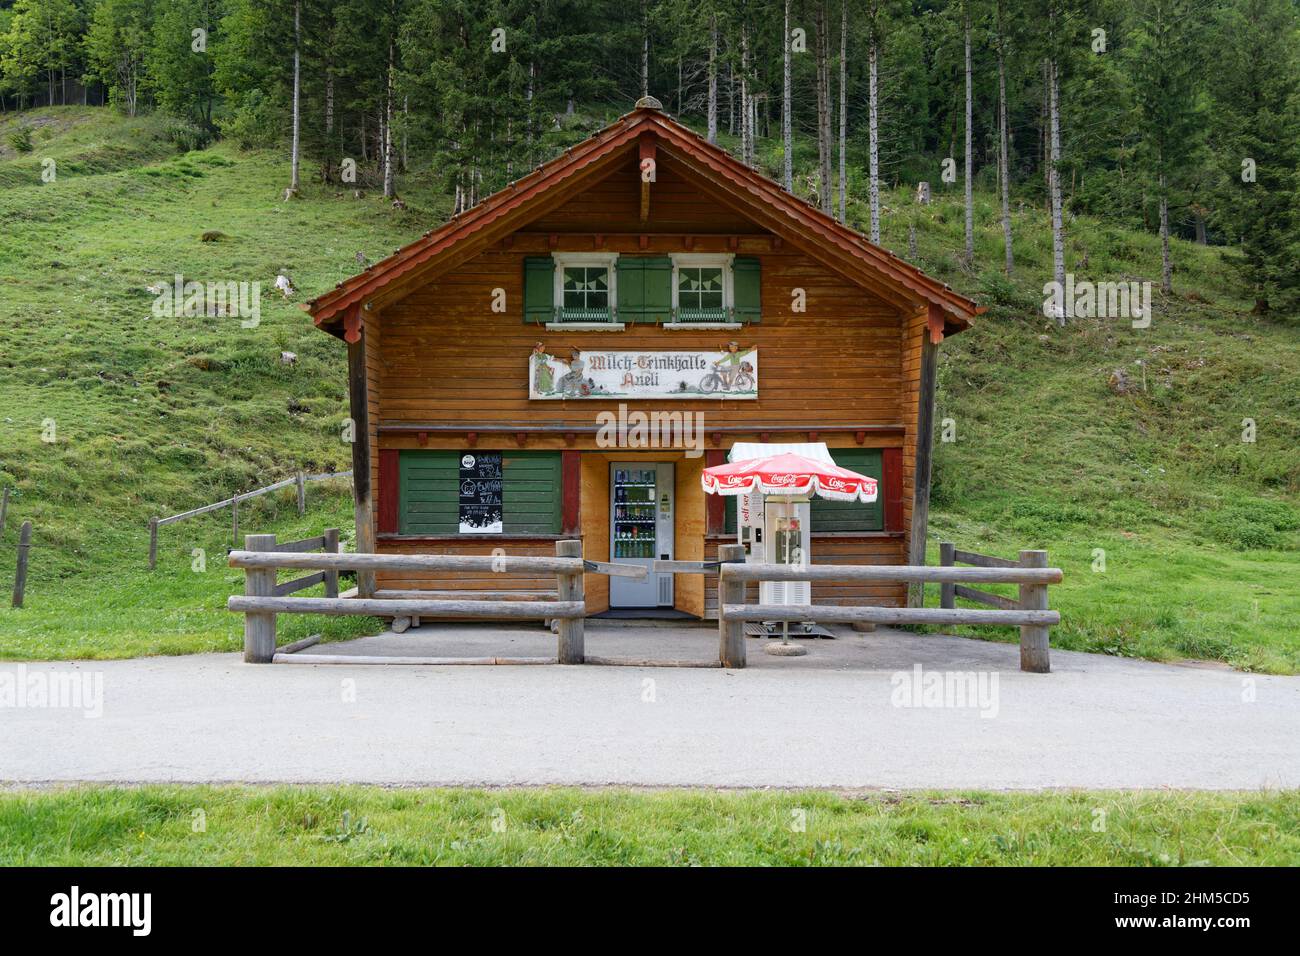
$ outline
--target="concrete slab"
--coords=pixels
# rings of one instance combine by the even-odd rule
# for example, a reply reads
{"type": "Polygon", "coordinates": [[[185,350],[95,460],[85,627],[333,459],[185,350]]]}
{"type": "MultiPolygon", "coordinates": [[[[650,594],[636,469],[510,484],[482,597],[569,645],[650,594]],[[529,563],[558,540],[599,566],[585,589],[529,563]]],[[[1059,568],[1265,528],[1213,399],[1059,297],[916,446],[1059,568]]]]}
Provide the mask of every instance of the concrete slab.
{"type": "MultiPolygon", "coordinates": [[[[841,629],[836,640],[807,640],[808,656],[786,659],[762,654],[752,639],[747,670],[534,666],[420,667],[246,665],[234,654],[75,663],[0,663],[0,681],[47,682],[56,677],[102,682],[102,717],[87,717],[82,709],[0,705],[0,780],[12,783],[67,781],[174,782],[368,782],[380,784],[921,787],[1014,789],[1056,787],[1249,789],[1300,785],[1300,680],[1054,651],[1052,675],[1021,674],[1016,645],[881,630],[869,635],[841,629]],[[969,678],[985,697],[968,701],[925,695],[929,680],[955,688],[969,678]],[[919,691],[914,707],[902,694],[919,678],[919,691]]],[[[554,652],[554,638],[540,627],[442,626],[311,648],[328,654],[532,655],[554,652]]],[[[588,637],[588,652],[608,656],[716,658],[714,628],[594,627],[588,637]]]]}

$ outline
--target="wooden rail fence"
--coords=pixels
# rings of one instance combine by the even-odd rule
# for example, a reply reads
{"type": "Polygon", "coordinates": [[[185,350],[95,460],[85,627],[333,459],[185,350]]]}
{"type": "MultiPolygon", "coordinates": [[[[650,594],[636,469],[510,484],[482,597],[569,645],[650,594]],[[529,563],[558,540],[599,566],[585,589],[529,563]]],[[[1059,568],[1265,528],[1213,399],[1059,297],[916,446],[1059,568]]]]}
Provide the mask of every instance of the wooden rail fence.
{"type": "Polygon", "coordinates": [[[239,512],[239,503],[291,486],[297,487],[297,507],[299,515],[306,514],[306,483],[339,478],[351,478],[351,470],[313,475],[298,472],[295,476],[252,491],[238,494],[230,498],[167,517],[153,517],[149,523],[149,569],[156,568],[158,546],[158,528],[228,507],[232,510],[232,544],[238,544],[239,512]]]}
{"type": "MultiPolygon", "coordinates": [[[[798,566],[744,563],[744,546],[727,544],[719,549],[720,567],[719,625],[721,658],[725,667],[745,667],[744,621],[868,622],[878,624],[993,624],[1020,627],[1020,670],[1043,673],[1049,672],[1049,627],[1060,622],[1059,612],[1047,609],[1047,585],[1062,581],[1062,570],[1048,567],[1045,551],[1021,551],[1019,562],[987,557],[984,567],[874,566],[825,565],[798,566]],[[825,581],[939,583],[948,605],[938,608],[903,608],[862,606],[782,605],[745,604],[745,584],[751,581],[825,581]],[[976,591],[966,584],[1013,583],[1020,585],[1019,602],[976,591]],[[951,605],[951,594],[981,594],[996,610],[958,609],[951,605]]],[[[986,557],[960,552],[964,557],[986,557]]]]}
{"type": "MultiPolygon", "coordinates": [[[[582,557],[580,540],[556,541],[556,556],[317,554],[280,550],[273,535],[247,535],[246,549],[229,554],[229,566],[246,570],[245,595],[229,597],[228,610],[245,614],[245,662],[260,663],[287,661],[309,663],[394,664],[408,663],[441,664],[549,663],[577,664],[584,662],[584,620],[586,613],[583,574],[588,568],[582,557]],[[541,619],[557,621],[557,652],[554,658],[423,658],[306,655],[276,650],[276,615],[282,613],[342,614],[387,617],[447,616],[475,619],[541,619]],[[276,571],[282,567],[337,574],[339,570],[400,571],[486,571],[535,575],[540,572],[556,573],[558,600],[533,601],[424,598],[353,597],[297,598],[277,592],[276,571]]],[[[645,568],[635,568],[632,573],[643,576],[645,568]]]]}
{"type": "MultiPolygon", "coordinates": [[[[318,664],[500,664],[504,663],[625,664],[644,666],[719,666],[738,669],[746,665],[745,621],[868,622],[878,624],[992,624],[1020,627],[1021,670],[1044,673],[1050,671],[1048,629],[1061,621],[1058,613],[1047,608],[1047,585],[1062,581],[1061,569],[1047,567],[1046,551],[1022,551],[1018,562],[962,552],[943,551],[951,560],[981,559],[985,566],[965,567],[748,564],[741,544],[719,547],[719,662],[629,660],[589,657],[585,653],[583,572],[643,577],[647,568],[583,560],[580,540],[557,541],[556,556],[402,555],[306,553],[319,539],[277,546],[274,535],[247,535],[246,549],[229,554],[229,565],[246,571],[245,594],[229,597],[228,610],[245,614],[245,661],[256,663],[289,661],[318,664]],[[356,655],[306,655],[294,652],[314,642],[313,638],[276,650],[276,615],[283,613],[350,614],[395,618],[433,616],[478,619],[539,619],[557,622],[557,656],[516,658],[372,657],[356,655]],[[443,597],[451,592],[378,591],[372,598],[337,594],[337,571],[461,571],[557,575],[556,600],[523,600],[517,592],[491,592],[491,598],[443,597]],[[763,581],[903,582],[940,584],[944,606],[937,608],[746,604],[746,584],[763,581]],[[322,598],[296,598],[289,595],[334,573],[333,595],[322,598]],[[1020,586],[1019,602],[978,591],[967,584],[1014,583],[1020,586]],[[954,608],[952,596],[980,595],[993,610],[954,608]],[[313,570],[318,573],[277,586],[276,571],[281,568],[313,570]]],[[[702,574],[712,570],[712,562],[658,562],[655,570],[702,574]]]]}

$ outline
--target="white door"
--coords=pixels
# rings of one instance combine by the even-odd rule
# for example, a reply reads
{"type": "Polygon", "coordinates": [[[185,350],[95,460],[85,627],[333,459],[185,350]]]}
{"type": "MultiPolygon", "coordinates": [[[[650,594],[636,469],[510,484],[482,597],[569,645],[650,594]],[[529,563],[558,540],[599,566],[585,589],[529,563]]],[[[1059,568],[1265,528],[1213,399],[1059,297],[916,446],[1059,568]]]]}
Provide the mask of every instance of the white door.
{"type": "MultiPolygon", "coordinates": [[[[671,560],[673,556],[674,494],[674,466],[670,463],[642,462],[616,462],[611,464],[610,497],[611,561],[644,566],[652,570],[654,560],[671,560]]],[[[647,608],[673,606],[673,574],[657,574],[651,570],[644,580],[615,576],[609,578],[611,607],[647,608]]]]}

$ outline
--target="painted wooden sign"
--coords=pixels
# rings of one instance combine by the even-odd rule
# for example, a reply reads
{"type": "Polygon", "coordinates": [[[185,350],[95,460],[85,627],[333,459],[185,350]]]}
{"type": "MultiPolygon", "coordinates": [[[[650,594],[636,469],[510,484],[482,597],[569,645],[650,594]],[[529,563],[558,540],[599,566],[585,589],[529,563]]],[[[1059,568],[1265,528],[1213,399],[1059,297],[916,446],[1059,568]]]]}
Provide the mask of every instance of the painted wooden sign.
{"type": "Polygon", "coordinates": [[[758,395],[758,356],[756,347],[735,347],[725,351],[572,351],[566,356],[551,355],[540,345],[530,357],[529,396],[534,399],[756,399],[758,395]]]}
{"type": "Polygon", "coordinates": [[[460,461],[459,480],[459,531],[464,534],[485,533],[501,533],[503,529],[503,501],[502,456],[500,452],[476,453],[463,454],[460,461]]]}

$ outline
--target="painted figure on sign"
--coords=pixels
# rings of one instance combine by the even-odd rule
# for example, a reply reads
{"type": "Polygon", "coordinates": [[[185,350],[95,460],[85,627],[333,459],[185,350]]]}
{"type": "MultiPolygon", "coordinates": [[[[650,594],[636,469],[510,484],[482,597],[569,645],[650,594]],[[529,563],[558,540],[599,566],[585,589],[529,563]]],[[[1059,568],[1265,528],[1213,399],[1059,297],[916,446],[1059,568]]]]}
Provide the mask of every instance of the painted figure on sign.
{"type": "Polygon", "coordinates": [[[580,351],[575,348],[571,350],[571,357],[567,360],[563,360],[569,371],[559,378],[559,386],[565,397],[584,397],[590,394],[594,384],[591,380],[582,378],[586,363],[581,357],[580,351]]]}
{"type": "Polygon", "coordinates": [[[546,353],[544,343],[538,342],[534,347],[532,359],[534,366],[534,380],[537,393],[542,394],[547,394],[554,391],[554,378],[553,371],[549,363],[555,358],[546,353]]]}
{"type": "Polygon", "coordinates": [[[715,370],[706,375],[701,382],[701,391],[708,393],[714,392],[720,387],[727,391],[735,390],[743,392],[752,391],[756,386],[751,363],[743,361],[743,357],[754,351],[754,346],[743,349],[733,340],[723,347],[724,355],[712,363],[715,370]]]}

